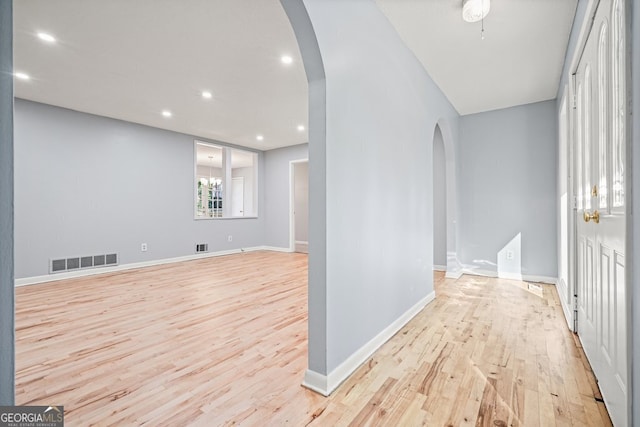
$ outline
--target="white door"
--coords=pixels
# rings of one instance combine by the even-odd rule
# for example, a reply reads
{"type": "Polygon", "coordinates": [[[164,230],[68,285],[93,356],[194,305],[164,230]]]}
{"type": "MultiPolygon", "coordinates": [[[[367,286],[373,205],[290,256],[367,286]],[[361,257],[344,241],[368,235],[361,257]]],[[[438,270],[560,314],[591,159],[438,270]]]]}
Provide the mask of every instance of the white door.
{"type": "Polygon", "coordinates": [[[240,216],[244,216],[244,177],[233,177],[232,180],[232,216],[236,217],[240,216]]]}
{"type": "Polygon", "coordinates": [[[597,380],[612,420],[616,426],[628,426],[627,409],[628,401],[627,368],[625,266],[625,187],[624,179],[625,151],[625,102],[624,7],[623,0],[600,0],[593,26],[576,74],[576,109],[575,132],[577,217],[577,257],[578,333],[597,380]]]}

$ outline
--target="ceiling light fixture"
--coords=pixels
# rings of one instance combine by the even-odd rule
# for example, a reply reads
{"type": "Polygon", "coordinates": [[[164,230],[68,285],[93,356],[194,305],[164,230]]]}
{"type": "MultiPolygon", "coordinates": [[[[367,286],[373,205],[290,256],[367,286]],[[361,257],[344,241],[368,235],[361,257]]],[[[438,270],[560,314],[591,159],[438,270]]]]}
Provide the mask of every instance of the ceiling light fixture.
{"type": "Polygon", "coordinates": [[[282,63],[287,65],[292,64],[293,60],[293,59],[291,56],[285,55],[281,57],[281,61],[282,63]]]}
{"type": "Polygon", "coordinates": [[[163,110],[162,113],[163,116],[167,118],[173,117],[172,116],[172,115],[171,111],[165,110],[163,110]]]}
{"type": "Polygon", "coordinates": [[[203,98],[207,99],[211,99],[212,97],[212,93],[209,91],[203,91],[201,95],[202,95],[203,98]]]}
{"type": "Polygon", "coordinates": [[[57,41],[56,40],[52,35],[42,32],[38,32],[37,34],[38,38],[39,38],[44,41],[49,43],[53,43],[57,41]]]}
{"type": "Polygon", "coordinates": [[[30,80],[30,76],[28,74],[20,72],[17,72],[13,75],[17,78],[21,80],[30,80]]]}
{"type": "Polygon", "coordinates": [[[297,128],[297,130],[301,132],[305,130],[305,129],[304,125],[298,125],[297,128]]]}
{"type": "Polygon", "coordinates": [[[469,22],[476,22],[482,20],[486,17],[490,10],[490,0],[463,0],[463,5],[462,16],[464,21],[469,22]]]}
{"type": "Polygon", "coordinates": [[[256,140],[261,141],[265,140],[264,139],[264,136],[262,135],[257,135],[256,138],[256,140]]]}

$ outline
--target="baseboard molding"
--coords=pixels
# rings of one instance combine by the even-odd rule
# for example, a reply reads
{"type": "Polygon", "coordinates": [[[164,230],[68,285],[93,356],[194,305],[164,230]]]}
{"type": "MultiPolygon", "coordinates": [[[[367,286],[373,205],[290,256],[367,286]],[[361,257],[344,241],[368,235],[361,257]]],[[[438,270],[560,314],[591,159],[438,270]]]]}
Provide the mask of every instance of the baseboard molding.
{"type": "Polygon", "coordinates": [[[255,246],[257,247],[244,248],[183,256],[142,262],[117,265],[118,266],[95,269],[82,270],[38,276],[16,279],[15,284],[16,287],[63,280],[75,278],[119,272],[128,270],[181,262],[213,257],[264,250],[266,251],[287,252],[292,252],[287,248],[282,248],[266,246],[255,246]]]}
{"type": "Polygon", "coordinates": [[[472,275],[485,277],[500,278],[506,279],[548,284],[557,285],[558,278],[548,276],[530,275],[526,275],[515,273],[499,273],[495,271],[476,268],[474,267],[466,267],[462,269],[462,274],[472,275]]]}
{"type": "Polygon", "coordinates": [[[429,303],[435,299],[435,292],[431,292],[408,310],[396,320],[353,354],[346,360],[326,376],[307,369],[302,385],[327,397],[360,366],[370,358],[372,354],[391,338],[416,315],[429,303]]]}
{"type": "Polygon", "coordinates": [[[454,271],[448,270],[445,275],[445,278],[456,279],[456,280],[460,278],[464,273],[464,271],[462,270],[458,270],[454,271]]]}
{"type": "Polygon", "coordinates": [[[289,248],[280,247],[268,246],[262,246],[257,250],[262,250],[278,252],[292,253],[293,251],[289,248]]]}
{"type": "Polygon", "coordinates": [[[562,293],[566,295],[567,290],[566,285],[562,280],[563,279],[558,279],[558,282],[556,286],[558,289],[558,295],[560,299],[560,305],[562,308],[562,312],[564,313],[564,317],[567,322],[567,326],[569,326],[569,331],[575,332],[573,329],[573,313],[570,306],[569,307],[570,302],[568,301],[560,295],[562,293]]]}
{"type": "Polygon", "coordinates": [[[434,271],[446,272],[447,270],[446,266],[440,265],[435,265],[434,263],[433,268],[434,271]]]}

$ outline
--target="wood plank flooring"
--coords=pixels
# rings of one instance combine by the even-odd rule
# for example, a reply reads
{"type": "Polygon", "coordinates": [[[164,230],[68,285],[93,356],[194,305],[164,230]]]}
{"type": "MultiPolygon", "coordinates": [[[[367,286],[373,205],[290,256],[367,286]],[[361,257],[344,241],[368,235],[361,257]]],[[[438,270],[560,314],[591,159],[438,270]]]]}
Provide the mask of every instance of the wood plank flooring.
{"type": "Polygon", "coordinates": [[[64,405],[67,426],[109,425],[194,426],[240,425],[257,426],[334,426],[338,425],[429,426],[592,426],[611,425],[593,376],[578,341],[567,329],[554,286],[529,287],[522,282],[466,276],[454,281],[436,273],[436,298],[327,399],[300,386],[306,366],[307,312],[307,255],[266,252],[254,252],[16,288],[16,399],[18,404],[64,405]]]}

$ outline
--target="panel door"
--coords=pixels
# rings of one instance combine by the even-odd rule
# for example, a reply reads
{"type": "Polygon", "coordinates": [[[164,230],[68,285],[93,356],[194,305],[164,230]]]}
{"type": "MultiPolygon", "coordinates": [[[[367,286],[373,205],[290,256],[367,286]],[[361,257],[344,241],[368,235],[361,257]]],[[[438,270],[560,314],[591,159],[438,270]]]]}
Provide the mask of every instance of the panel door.
{"type": "Polygon", "coordinates": [[[595,374],[612,420],[616,426],[628,426],[627,354],[626,331],[627,324],[625,276],[625,186],[624,177],[626,128],[625,92],[624,5],[623,0],[600,0],[595,20],[576,74],[576,189],[578,209],[577,227],[578,333],[595,374]]]}

